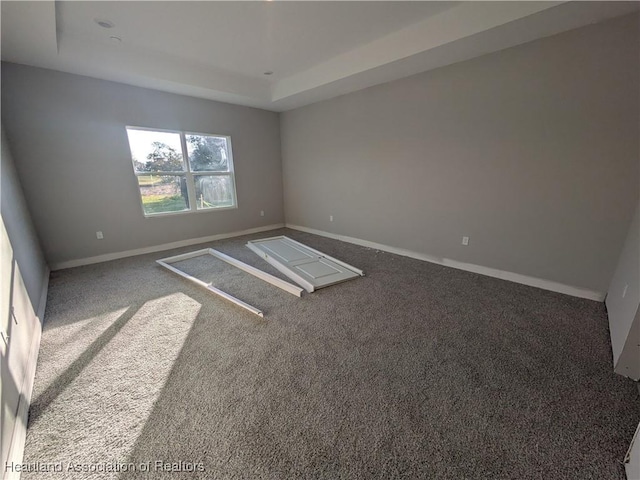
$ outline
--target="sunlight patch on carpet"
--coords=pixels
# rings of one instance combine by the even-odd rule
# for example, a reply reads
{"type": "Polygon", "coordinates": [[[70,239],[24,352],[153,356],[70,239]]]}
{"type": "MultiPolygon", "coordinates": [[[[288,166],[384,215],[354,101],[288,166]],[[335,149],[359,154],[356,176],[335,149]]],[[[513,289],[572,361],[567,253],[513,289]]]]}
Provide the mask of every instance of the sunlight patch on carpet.
{"type": "MultiPolygon", "coordinates": [[[[121,327],[70,382],[39,414],[38,423],[47,426],[47,433],[34,443],[28,436],[27,443],[32,461],[88,463],[111,461],[125,461],[153,408],[155,402],[160,394],[201,307],[198,302],[181,293],[176,293],[144,303],[121,327]],[[110,452],[111,458],[102,458],[97,452],[110,452]]],[[[44,338],[43,343],[55,341],[51,338],[44,338]]],[[[53,383],[41,376],[40,382],[53,383]]]]}

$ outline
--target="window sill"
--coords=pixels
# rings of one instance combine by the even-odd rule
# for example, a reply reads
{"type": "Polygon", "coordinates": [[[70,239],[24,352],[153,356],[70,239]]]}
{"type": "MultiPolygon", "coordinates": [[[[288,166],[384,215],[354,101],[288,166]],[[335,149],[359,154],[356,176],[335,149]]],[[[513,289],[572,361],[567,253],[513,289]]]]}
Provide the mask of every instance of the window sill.
{"type": "Polygon", "coordinates": [[[235,204],[234,206],[220,207],[215,207],[206,209],[192,210],[186,210],[174,212],[167,212],[148,214],[143,213],[144,219],[158,218],[172,216],[184,215],[195,214],[212,213],[227,210],[233,210],[239,208],[235,204]]]}

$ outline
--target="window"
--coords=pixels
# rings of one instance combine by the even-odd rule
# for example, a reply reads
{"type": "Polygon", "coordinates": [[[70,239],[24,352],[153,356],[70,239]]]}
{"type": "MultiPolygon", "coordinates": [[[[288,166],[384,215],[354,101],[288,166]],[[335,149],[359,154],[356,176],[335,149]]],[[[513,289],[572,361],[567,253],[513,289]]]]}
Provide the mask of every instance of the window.
{"type": "Polygon", "coordinates": [[[127,131],[134,171],[137,178],[144,215],[150,216],[230,208],[235,208],[237,204],[230,137],[218,135],[152,130],[135,127],[127,127],[127,131]]]}

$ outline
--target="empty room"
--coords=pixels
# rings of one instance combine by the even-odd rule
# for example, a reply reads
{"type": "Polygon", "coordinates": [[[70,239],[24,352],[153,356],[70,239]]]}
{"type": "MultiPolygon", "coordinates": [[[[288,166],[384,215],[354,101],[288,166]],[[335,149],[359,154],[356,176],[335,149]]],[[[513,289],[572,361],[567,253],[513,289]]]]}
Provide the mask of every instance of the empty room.
{"type": "Polygon", "coordinates": [[[1,180],[2,254],[0,322],[2,479],[513,479],[640,480],[640,2],[328,1],[1,1],[1,180]]]}

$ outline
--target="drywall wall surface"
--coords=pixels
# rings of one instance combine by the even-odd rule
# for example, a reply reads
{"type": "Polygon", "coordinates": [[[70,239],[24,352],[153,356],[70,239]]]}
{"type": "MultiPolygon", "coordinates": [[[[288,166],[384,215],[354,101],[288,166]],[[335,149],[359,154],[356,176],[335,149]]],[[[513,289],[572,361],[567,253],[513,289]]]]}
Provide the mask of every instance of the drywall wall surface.
{"type": "Polygon", "coordinates": [[[639,52],[638,17],[633,15],[575,30],[446,67],[374,87],[281,114],[281,126],[286,222],[417,252],[549,280],[601,292],[606,292],[638,198],[639,158],[639,52]],[[463,235],[470,237],[468,247],[461,244],[463,235]]]}
{"type": "MultiPolygon", "coordinates": [[[[14,162],[5,133],[2,127],[1,140],[1,161],[0,206],[2,221],[10,242],[12,262],[16,264],[20,270],[33,310],[37,312],[43,290],[47,288],[45,275],[48,269],[24,196],[22,188],[17,176],[14,162]]],[[[10,285],[10,279],[2,277],[3,285],[10,285]]]]}
{"type": "Polygon", "coordinates": [[[630,332],[632,324],[640,307],[640,205],[638,205],[630,227],[612,279],[607,293],[606,304],[608,313],[614,365],[617,364],[630,332]]]}
{"type": "Polygon", "coordinates": [[[47,259],[50,264],[242,230],[283,222],[283,212],[279,120],[277,113],[162,92],[49,70],[7,63],[2,63],[2,119],[11,144],[17,168],[47,259]],[[126,125],[164,129],[230,135],[232,140],[238,209],[191,213],[149,218],[143,216],[136,179],[133,172],[126,130],[126,125]],[[96,239],[96,231],[103,231],[104,240],[96,239]]]}
{"type": "Polygon", "coordinates": [[[0,238],[0,385],[1,389],[0,420],[0,463],[4,466],[6,462],[21,461],[27,415],[41,330],[41,322],[46,300],[48,281],[48,270],[28,212],[6,137],[3,129],[1,135],[0,196],[1,213],[0,238]]]}

